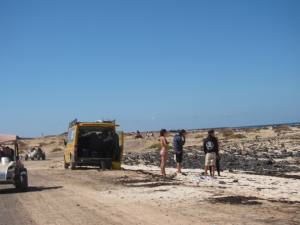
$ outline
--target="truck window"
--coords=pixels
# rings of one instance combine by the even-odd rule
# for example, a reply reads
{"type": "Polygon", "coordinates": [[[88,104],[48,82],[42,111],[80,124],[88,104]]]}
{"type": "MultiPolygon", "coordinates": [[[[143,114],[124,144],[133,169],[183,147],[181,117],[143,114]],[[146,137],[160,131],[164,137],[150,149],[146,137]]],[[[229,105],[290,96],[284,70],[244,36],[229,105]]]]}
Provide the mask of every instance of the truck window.
{"type": "Polygon", "coordinates": [[[76,129],[72,128],[70,130],[69,128],[68,139],[68,143],[72,143],[74,140],[75,134],[75,130],[76,129]]]}

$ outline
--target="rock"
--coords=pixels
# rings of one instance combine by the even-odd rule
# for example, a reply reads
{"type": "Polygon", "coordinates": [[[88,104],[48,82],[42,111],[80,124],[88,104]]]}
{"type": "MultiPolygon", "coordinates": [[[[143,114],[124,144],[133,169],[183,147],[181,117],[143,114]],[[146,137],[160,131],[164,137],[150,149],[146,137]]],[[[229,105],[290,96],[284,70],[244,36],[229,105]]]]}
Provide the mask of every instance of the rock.
{"type": "Polygon", "coordinates": [[[238,183],[239,181],[240,180],[237,179],[233,180],[233,183],[238,183]]]}

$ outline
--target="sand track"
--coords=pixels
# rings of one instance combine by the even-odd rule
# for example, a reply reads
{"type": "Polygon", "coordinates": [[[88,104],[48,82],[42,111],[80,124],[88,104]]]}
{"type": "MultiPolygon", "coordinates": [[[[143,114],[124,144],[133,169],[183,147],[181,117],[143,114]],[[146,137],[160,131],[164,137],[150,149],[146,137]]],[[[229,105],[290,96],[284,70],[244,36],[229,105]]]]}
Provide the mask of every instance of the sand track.
{"type": "Polygon", "coordinates": [[[300,224],[299,212],[300,206],[297,202],[268,201],[265,195],[250,197],[243,197],[244,192],[238,190],[243,188],[243,185],[230,189],[236,184],[228,182],[229,178],[223,178],[217,182],[223,181],[229,185],[209,184],[199,186],[186,178],[180,179],[170,176],[169,180],[162,180],[157,175],[157,171],[129,168],[122,171],[100,171],[93,169],[71,171],[62,169],[60,157],[50,156],[49,160],[41,162],[27,162],[30,178],[30,190],[26,193],[16,193],[12,187],[7,185],[0,187],[0,225],[7,225],[54,225],[101,224],[105,225],[132,224],[173,224],[177,225],[194,224],[279,224],[300,224]],[[218,199],[217,203],[211,199],[215,197],[233,196],[218,199]],[[253,205],[250,201],[254,201],[253,205]]]}

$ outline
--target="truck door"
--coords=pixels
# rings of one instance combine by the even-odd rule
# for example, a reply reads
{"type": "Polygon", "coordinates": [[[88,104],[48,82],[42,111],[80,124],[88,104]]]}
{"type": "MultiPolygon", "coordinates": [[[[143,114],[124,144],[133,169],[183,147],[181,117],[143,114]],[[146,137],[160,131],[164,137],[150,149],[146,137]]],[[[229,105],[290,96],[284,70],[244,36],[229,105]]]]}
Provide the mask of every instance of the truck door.
{"type": "Polygon", "coordinates": [[[117,133],[119,137],[119,148],[120,154],[119,152],[120,156],[119,157],[121,163],[122,159],[124,150],[124,132],[122,131],[117,131],[117,133]]]}
{"type": "Polygon", "coordinates": [[[124,148],[124,135],[123,131],[116,131],[116,133],[118,137],[115,143],[116,144],[114,154],[112,165],[112,168],[116,170],[122,169],[121,168],[121,164],[124,148]]]}

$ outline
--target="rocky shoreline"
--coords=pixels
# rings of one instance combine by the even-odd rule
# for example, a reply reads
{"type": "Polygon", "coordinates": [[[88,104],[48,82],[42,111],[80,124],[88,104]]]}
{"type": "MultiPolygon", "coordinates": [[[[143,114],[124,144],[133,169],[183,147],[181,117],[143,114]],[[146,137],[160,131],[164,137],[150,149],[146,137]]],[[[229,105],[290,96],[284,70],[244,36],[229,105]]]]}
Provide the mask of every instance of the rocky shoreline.
{"type": "MultiPolygon", "coordinates": [[[[264,175],[280,175],[291,172],[300,172],[300,139],[299,135],[279,135],[275,137],[261,138],[234,140],[220,139],[221,159],[221,166],[223,170],[231,170],[229,171],[239,170],[264,175]]],[[[160,160],[159,149],[149,149],[141,152],[128,152],[124,157],[124,163],[128,165],[139,165],[137,164],[159,166],[160,160]]],[[[195,145],[193,146],[186,146],[184,150],[184,156],[183,167],[189,169],[204,168],[204,155],[200,145],[195,145]]],[[[174,153],[171,148],[169,154],[168,163],[168,167],[175,167],[176,163],[174,159],[174,153]]]]}

